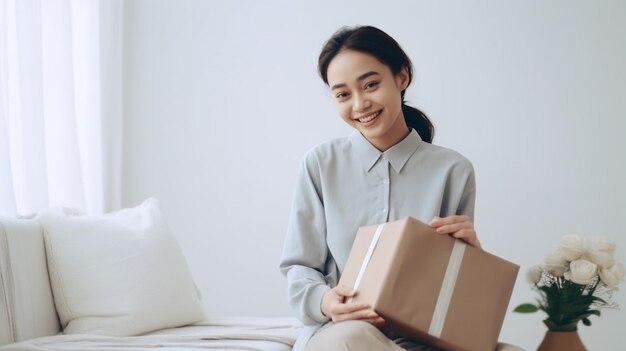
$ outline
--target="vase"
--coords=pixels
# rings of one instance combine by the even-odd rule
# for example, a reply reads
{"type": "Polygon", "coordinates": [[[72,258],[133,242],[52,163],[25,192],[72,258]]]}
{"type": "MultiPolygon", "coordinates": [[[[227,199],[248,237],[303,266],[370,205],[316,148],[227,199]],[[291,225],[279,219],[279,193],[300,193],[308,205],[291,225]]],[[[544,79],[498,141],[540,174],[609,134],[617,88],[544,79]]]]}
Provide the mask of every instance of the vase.
{"type": "Polygon", "coordinates": [[[559,332],[547,331],[542,342],[541,343],[536,351],[587,351],[580,338],[577,331],[569,331],[559,332]]]}

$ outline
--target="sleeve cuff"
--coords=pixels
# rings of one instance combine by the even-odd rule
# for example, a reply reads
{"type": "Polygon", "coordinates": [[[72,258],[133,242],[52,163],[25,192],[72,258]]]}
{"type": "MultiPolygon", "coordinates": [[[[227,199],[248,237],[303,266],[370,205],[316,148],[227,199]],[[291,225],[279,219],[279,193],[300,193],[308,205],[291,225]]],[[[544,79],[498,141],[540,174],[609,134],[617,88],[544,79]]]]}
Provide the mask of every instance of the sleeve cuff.
{"type": "Polygon", "coordinates": [[[312,319],[320,323],[325,323],[331,319],[322,313],[321,306],[323,295],[331,288],[326,285],[320,284],[311,289],[308,304],[309,314],[312,319]]]}

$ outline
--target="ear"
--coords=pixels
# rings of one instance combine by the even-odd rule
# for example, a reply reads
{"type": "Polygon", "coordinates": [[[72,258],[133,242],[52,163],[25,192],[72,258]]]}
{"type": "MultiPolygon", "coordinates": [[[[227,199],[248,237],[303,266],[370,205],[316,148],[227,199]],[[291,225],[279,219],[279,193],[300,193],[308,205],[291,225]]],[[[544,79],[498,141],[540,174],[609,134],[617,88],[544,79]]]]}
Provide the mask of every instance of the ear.
{"type": "Polygon", "coordinates": [[[396,76],[396,83],[398,87],[401,91],[406,89],[408,86],[410,82],[410,81],[408,69],[405,65],[401,70],[396,76]]]}

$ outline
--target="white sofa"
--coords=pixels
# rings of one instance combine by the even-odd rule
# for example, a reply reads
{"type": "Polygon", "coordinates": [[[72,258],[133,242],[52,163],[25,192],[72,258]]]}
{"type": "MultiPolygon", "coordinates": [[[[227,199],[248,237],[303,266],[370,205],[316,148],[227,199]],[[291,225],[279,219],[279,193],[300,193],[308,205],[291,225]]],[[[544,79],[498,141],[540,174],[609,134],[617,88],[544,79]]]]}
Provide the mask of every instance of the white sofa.
{"type": "Polygon", "coordinates": [[[290,351],[300,329],[297,321],[291,318],[213,318],[194,325],[155,331],[141,336],[119,337],[80,334],[74,335],[65,335],[61,333],[61,327],[55,306],[48,273],[42,226],[34,220],[0,217],[0,350],[30,351],[39,350],[81,350],[116,351],[129,349],[138,350],[147,350],[155,348],[168,350],[211,349],[290,351]]]}

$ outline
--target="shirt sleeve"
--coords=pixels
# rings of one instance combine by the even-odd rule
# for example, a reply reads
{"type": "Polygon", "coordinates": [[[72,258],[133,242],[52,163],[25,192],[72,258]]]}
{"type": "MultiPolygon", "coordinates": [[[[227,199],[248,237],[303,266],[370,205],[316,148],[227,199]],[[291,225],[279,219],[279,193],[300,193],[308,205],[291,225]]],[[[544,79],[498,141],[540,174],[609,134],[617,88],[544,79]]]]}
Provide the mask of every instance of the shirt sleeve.
{"type": "Polygon", "coordinates": [[[288,298],[290,307],[303,324],[308,325],[323,323],[329,320],[321,311],[321,303],[324,293],[331,288],[328,286],[336,284],[338,274],[326,243],[326,222],[322,195],[321,194],[319,166],[317,161],[313,154],[309,153],[303,160],[296,180],[290,218],[280,266],[281,272],[287,277],[288,287],[288,298]]]}
{"type": "Polygon", "coordinates": [[[476,184],[473,167],[470,161],[464,158],[456,160],[452,166],[445,172],[448,173],[446,181],[446,191],[442,194],[440,216],[445,217],[455,215],[467,215],[474,222],[474,218],[476,193],[476,184]]]}
{"type": "Polygon", "coordinates": [[[470,217],[473,223],[475,212],[476,188],[476,182],[474,170],[472,165],[468,160],[465,170],[463,178],[464,184],[462,192],[457,210],[457,215],[466,215],[470,217]]]}

